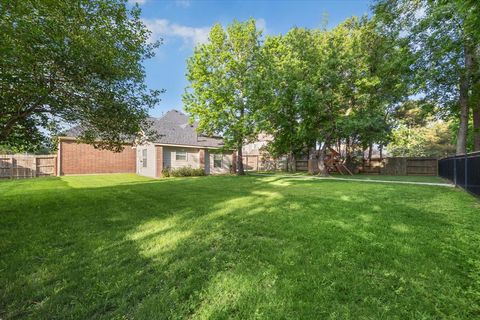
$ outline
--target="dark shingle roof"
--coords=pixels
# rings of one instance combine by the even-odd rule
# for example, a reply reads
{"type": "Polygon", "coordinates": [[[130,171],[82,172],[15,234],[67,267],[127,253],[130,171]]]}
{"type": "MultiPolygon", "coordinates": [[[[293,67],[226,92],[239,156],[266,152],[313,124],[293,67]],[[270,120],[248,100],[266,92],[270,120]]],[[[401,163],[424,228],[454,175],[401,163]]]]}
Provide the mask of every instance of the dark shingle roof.
{"type": "Polygon", "coordinates": [[[211,147],[223,147],[223,141],[221,138],[209,137],[204,136],[197,133],[196,129],[198,125],[197,123],[190,124],[188,116],[177,110],[171,110],[160,118],[155,118],[151,119],[153,122],[153,127],[160,136],[155,142],[162,144],[172,144],[196,146],[211,147]]]}
{"type": "MultiPolygon", "coordinates": [[[[192,146],[207,147],[224,147],[223,139],[214,137],[208,137],[198,134],[196,130],[198,125],[196,122],[190,125],[188,116],[177,110],[171,110],[161,117],[159,118],[152,118],[148,119],[152,122],[152,127],[158,134],[158,138],[152,142],[162,144],[168,144],[192,146]]],[[[67,131],[66,134],[69,137],[77,137],[81,132],[81,128],[76,126],[67,131]]]]}

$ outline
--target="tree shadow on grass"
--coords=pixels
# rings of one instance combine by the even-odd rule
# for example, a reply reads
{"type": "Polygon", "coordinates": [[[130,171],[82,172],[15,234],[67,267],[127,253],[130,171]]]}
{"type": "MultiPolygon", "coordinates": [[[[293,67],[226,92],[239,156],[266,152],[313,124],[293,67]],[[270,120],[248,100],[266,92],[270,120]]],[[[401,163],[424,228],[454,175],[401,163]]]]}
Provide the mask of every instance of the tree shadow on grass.
{"type": "MultiPolygon", "coordinates": [[[[125,183],[104,187],[66,187],[56,197],[46,196],[39,190],[33,190],[22,198],[16,198],[8,231],[2,228],[1,265],[1,318],[122,318],[155,319],[188,318],[346,318],[473,317],[479,309],[475,294],[480,286],[471,283],[472,263],[455,259],[455,252],[444,250],[446,244],[459,249],[461,254],[478,254],[479,239],[474,235],[480,224],[466,227],[444,198],[447,194],[455,202],[457,194],[445,191],[404,187],[354,186],[334,181],[294,181],[278,178],[205,177],[197,179],[178,179],[125,183]],[[419,207],[414,204],[424,196],[432,197],[441,192],[440,196],[419,207]],[[435,208],[433,202],[440,202],[445,207],[435,208]],[[461,233],[461,238],[451,236],[452,231],[461,233]]],[[[472,218],[473,210],[464,214],[472,218]]],[[[10,206],[2,202],[2,208],[10,206]]]]}

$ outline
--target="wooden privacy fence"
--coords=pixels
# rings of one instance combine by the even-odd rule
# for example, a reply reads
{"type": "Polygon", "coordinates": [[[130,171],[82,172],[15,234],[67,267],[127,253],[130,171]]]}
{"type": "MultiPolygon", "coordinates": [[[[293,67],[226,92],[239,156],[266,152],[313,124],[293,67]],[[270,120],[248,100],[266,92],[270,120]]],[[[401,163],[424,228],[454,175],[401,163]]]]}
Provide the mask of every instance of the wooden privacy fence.
{"type": "Polygon", "coordinates": [[[368,160],[364,160],[363,164],[360,171],[364,173],[391,175],[427,175],[436,176],[438,172],[438,160],[435,158],[411,157],[388,157],[390,158],[378,159],[373,159],[369,162],[368,160]]]}
{"type": "Polygon", "coordinates": [[[242,158],[243,165],[245,170],[252,171],[279,171],[286,170],[286,160],[282,159],[273,159],[273,158],[260,155],[244,155],[242,158]]]}
{"type": "MultiPolygon", "coordinates": [[[[357,168],[363,173],[372,174],[397,175],[427,175],[436,176],[438,171],[438,162],[436,158],[410,157],[389,157],[381,159],[375,158],[370,161],[364,159],[363,163],[357,168]]],[[[245,155],[243,159],[245,170],[256,171],[282,171],[286,170],[286,159],[273,159],[259,155],[245,155]]],[[[296,160],[296,171],[308,171],[309,164],[309,160],[296,160]]]]}
{"type": "Polygon", "coordinates": [[[57,156],[55,155],[0,155],[0,178],[11,178],[15,179],[22,178],[28,178],[46,176],[56,176],[57,156]]]}

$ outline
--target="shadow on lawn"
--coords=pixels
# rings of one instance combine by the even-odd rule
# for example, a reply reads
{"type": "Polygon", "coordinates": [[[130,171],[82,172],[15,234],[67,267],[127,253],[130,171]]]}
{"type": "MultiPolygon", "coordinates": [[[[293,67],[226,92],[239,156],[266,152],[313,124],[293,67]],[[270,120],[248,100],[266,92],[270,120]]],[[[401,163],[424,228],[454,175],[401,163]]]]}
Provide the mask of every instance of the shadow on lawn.
{"type": "Polygon", "coordinates": [[[458,260],[478,253],[478,223],[466,229],[464,224],[473,220],[473,213],[459,219],[458,205],[441,199],[453,193],[443,188],[366,186],[357,188],[333,181],[292,181],[280,178],[207,177],[196,179],[158,180],[99,187],[60,183],[46,192],[33,188],[23,197],[10,199],[8,217],[3,217],[1,256],[1,317],[10,318],[122,318],[160,319],[181,318],[336,318],[435,317],[442,316],[465,317],[478,315],[479,309],[475,295],[480,286],[472,283],[476,260],[458,260]],[[429,199],[429,203],[441,202],[443,207],[415,205],[423,197],[429,199]]]}

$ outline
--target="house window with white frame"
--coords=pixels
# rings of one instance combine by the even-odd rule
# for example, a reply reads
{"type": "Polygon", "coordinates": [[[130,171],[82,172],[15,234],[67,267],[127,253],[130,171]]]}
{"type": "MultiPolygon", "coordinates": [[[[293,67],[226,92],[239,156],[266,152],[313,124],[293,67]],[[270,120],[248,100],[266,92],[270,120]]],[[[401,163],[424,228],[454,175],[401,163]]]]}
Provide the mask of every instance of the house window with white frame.
{"type": "Polygon", "coordinates": [[[186,161],[187,159],[187,152],[183,150],[179,150],[175,152],[175,160],[178,161],[186,161]]]}
{"type": "Polygon", "coordinates": [[[142,152],[142,165],[145,169],[147,166],[147,149],[143,149],[142,152]]]}
{"type": "Polygon", "coordinates": [[[222,166],[223,155],[221,154],[214,154],[213,160],[214,168],[221,168],[222,166]]]}

